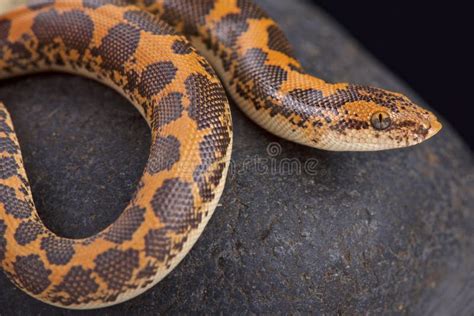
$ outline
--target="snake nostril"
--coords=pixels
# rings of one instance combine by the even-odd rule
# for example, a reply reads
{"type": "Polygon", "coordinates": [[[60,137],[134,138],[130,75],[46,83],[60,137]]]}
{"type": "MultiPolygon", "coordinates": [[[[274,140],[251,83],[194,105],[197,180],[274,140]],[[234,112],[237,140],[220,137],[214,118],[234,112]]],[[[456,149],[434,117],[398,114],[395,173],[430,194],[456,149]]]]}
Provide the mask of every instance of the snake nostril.
{"type": "Polygon", "coordinates": [[[429,130],[431,127],[431,123],[428,121],[426,121],[422,123],[423,127],[425,130],[429,130]]]}

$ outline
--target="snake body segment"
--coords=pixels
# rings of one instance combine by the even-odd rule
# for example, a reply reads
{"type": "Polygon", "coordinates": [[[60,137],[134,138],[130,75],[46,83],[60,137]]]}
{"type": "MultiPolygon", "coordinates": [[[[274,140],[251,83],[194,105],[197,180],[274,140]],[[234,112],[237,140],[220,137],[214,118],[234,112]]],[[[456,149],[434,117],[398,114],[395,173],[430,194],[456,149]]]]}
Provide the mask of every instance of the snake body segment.
{"type": "Polygon", "coordinates": [[[223,189],[232,147],[232,127],[229,107],[225,92],[214,70],[241,109],[258,124],[281,137],[310,146],[330,150],[376,150],[410,146],[432,137],[442,127],[433,114],[415,105],[405,96],[380,89],[349,84],[330,84],[305,73],[277,24],[249,0],[36,0],[0,17],[0,78],[50,71],[68,72],[92,78],[113,88],[126,97],[142,114],[153,132],[150,155],[138,187],[128,206],[118,220],[102,232],[85,239],[71,240],[56,235],[44,226],[36,212],[12,121],[4,105],[0,105],[0,265],[12,282],[32,296],[47,303],[68,308],[97,308],[116,304],[136,296],[154,285],[170,272],[188,252],[202,232],[217,204],[223,189]]]}

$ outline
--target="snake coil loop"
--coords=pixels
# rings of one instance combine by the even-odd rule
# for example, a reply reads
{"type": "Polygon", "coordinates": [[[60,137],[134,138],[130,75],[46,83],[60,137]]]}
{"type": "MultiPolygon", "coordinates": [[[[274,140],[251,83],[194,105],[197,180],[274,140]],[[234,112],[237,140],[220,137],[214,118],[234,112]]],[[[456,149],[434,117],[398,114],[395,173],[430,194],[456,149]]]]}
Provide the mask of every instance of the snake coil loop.
{"type": "MultiPolygon", "coordinates": [[[[188,252],[202,232],[215,209],[222,192],[229,164],[232,145],[232,126],[228,100],[214,68],[232,97],[246,114],[259,125],[280,137],[320,149],[357,151],[380,150],[414,145],[433,136],[441,127],[434,115],[416,105],[403,95],[375,88],[343,83],[331,84],[305,73],[277,24],[255,4],[248,0],[36,0],[0,17],[0,78],[50,71],[68,72],[94,79],[109,86],[128,98],[148,122],[152,132],[150,156],[136,192],[118,220],[105,230],[89,238],[74,240],[58,236],[45,227],[37,214],[11,119],[5,107],[0,105],[0,266],[13,283],[30,295],[49,304],[78,309],[105,307],[130,299],[147,290],[168,274],[188,252]]],[[[282,148],[272,148],[269,154],[275,154],[282,148]]]]}

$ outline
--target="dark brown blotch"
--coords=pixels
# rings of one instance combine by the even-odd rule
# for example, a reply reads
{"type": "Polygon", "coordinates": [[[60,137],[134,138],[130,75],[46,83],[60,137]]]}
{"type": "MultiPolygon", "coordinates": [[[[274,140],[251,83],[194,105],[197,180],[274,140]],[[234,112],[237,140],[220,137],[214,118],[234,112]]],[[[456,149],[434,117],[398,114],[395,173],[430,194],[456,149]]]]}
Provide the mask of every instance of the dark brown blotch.
{"type": "Polygon", "coordinates": [[[97,256],[94,260],[96,266],[94,270],[106,283],[109,289],[116,291],[121,292],[132,277],[135,269],[139,267],[139,254],[137,250],[131,249],[125,250],[111,249],[97,256]]]}
{"type": "Polygon", "coordinates": [[[11,21],[8,19],[1,19],[0,22],[0,43],[7,40],[8,38],[11,27],[11,21]]]}
{"type": "Polygon", "coordinates": [[[15,160],[13,156],[7,156],[9,157],[4,157],[0,158],[0,179],[7,179],[14,176],[18,174],[18,169],[19,167],[15,160]]]}
{"type": "Polygon", "coordinates": [[[223,17],[215,26],[214,33],[219,42],[230,48],[234,47],[239,37],[248,30],[249,25],[248,25],[246,17],[245,17],[240,14],[232,13],[223,17]]]}
{"type": "Polygon", "coordinates": [[[162,91],[166,86],[172,82],[176,75],[178,69],[174,65],[171,61],[167,61],[163,62],[158,62],[150,65],[146,67],[142,74],[140,82],[138,86],[139,92],[143,97],[150,98],[155,95],[162,91]]]}
{"type": "Polygon", "coordinates": [[[146,256],[152,257],[156,259],[162,263],[169,255],[171,250],[171,241],[167,235],[166,229],[157,229],[155,230],[150,230],[145,237],[145,252],[146,256]]]}
{"type": "Polygon", "coordinates": [[[86,297],[97,292],[99,286],[96,281],[92,274],[92,270],[84,268],[80,266],[73,266],[64,277],[62,281],[59,285],[54,288],[54,292],[58,293],[65,292],[69,297],[56,297],[56,301],[58,301],[65,305],[70,305],[74,304],[87,303],[92,299],[86,297]]]}
{"type": "Polygon", "coordinates": [[[92,50],[94,54],[102,57],[102,65],[105,69],[122,71],[124,65],[134,54],[138,47],[140,39],[140,31],[135,27],[131,25],[123,23],[120,23],[110,29],[107,35],[103,38],[99,47],[92,50]]]}
{"type": "Polygon", "coordinates": [[[191,228],[196,228],[200,220],[200,217],[194,208],[194,199],[191,184],[177,178],[165,180],[160,188],[158,188],[153,197],[151,203],[155,215],[159,218],[166,228],[177,232],[178,233],[182,233],[191,228]]]}
{"type": "Polygon", "coordinates": [[[18,244],[23,246],[36,240],[38,236],[44,232],[42,225],[35,221],[23,221],[25,222],[21,222],[19,226],[15,232],[14,237],[15,239],[18,244]]]}
{"type": "Polygon", "coordinates": [[[176,137],[172,136],[165,137],[157,137],[154,142],[151,148],[150,153],[150,157],[146,169],[148,173],[153,174],[166,170],[170,170],[173,166],[180,158],[180,141],[176,137]]]}
{"type": "Polygon", "coordinates": [[[152,125],[153,129],[158,129],[176,120],[181,117],[184,107],[182,102],[183,94],[178,92],[172,92],[162,98],[154,108],[153,114],[152,125]]]}
{"type": "Polygon", "coordinates": [[[272,50],[280,52],[290,57],[293,57],[293,52],[291,47],[284,33],[283,32],[279,27],[275,25],[272,25],[267,28],[268,36],[268,47],[272,50]]]}
{"type": "Polygon", "coordinates": [[[51,274],[51,270],[47,269],[41,259],[38,255],[29,255],[27,256],[17,256],[15,261],[13,267],[18,285],[22,288],[34,295],[40,294],[50,286],[51,282],[49,279],[49,275],[51,274]]]}
{"type": "Polygon", "coordinates": [[[205,76],[200,74],[191,74],[185,81],[185,85],[188,96],[190,100],[189,112],[189,116],[196,121],[198,125],[198,129],[204,129],[213,126],[221,126],[222,124],[221,119],[226,110],[227,102],[227,97],[221,85],[213,82],[205,76]]]}
{"type": "Polygon", "coordinates": [[[270,98],[276,98],[279,90],[283,82],[287,81],[288,74],[285,70],[278,66],[274,65],[267,65],[268,58],[268,54],[257,48],[251,48],[238,60],[236,70],[234,76],[238,83],[239,90],[242,92],[241,96],[248,99],[250,94],[251,95],[258,100],[254,101],[263,100],[270,98]]]}
{"type": "Polygon", "coordinates": [[[32,206],[27,202],[23,200],[18,199],[16,195],[15,189],[5,185],[0,184],[0,203],[3,203],[6,213],[9,214],[18,219],[22,219],[30,217],[32,212],[32,206]]]}
{"type": "MultiPolygon", "coordinates": [[[[3,153],[15,154],[18,153],[19,149],[20,149],[16,143],[9,137],[0,137],[0,152],[3,153]]],[[[1,128],[0,126],[0,131],[4,131],[1,128]]],[[[6,127],[8,127],[9,128],[7,124],[6,127]]]]}
{"type": "Polygon", "coordinates": [[[79,10],[73,10],[62,13],[58,13],[55,9],[48,10],[50,11],[40,13],[35,17],[32,27],[32,31],[38,39],[41,45],[50,45],[54,44],[57,38],[61,38],[68,49],[75,49],[81,53],[83,53],[89,46],[93,37],[94,28],[94,24],[91,18],[85,13],[79,10]]]}
{"type": "Polygon", "coordinates": [[[123,214],[117,220],[104,235],[104,239],[119,244],[125,242],[123,241],[131,240],[134,234],[144,221],[144,218],[146,209],[138,206],[131,206],[125,210],[123,214]]]}
{"type": "MultiPolygon", "coordinates": [[[[4,121],[6,120],[0,120],[0,132],[2,132],[6,134],[9,134],[13,132],[13,131],[9,125],[4,121]]],[[[6,138],[2,137],[0,139],[0,151],[2,147],[2,142],[7,142],[9,141],[4,139],[6,138]]],[[[10,143],[13,143],[13,141],[9,140],[10,143]]],[[[16,146],[15,144],[14,146],[16,146]]]]}
{"type": "Polygon", "coordinates": [[[64,265],[69,263],[75,253],[72,240],[57,237],[53,236],[44,237],[41,241],[41,249],[46,252],[46,256],[49,262],[50,263],[56,265],[64,265]]]}

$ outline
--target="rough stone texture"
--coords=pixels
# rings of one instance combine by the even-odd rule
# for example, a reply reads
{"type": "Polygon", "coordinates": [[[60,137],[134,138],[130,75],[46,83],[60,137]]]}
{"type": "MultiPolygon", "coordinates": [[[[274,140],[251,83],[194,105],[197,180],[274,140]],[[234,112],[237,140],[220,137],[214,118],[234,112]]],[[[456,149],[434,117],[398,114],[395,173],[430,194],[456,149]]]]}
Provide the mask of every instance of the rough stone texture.
{"type": "MultiPolygon", "coordinates": [[[[304,147],[281,140],[260,129],[234,108],[235,140],[233,167],[219,208],[196,246],[177,269],[151,291],[129,302],[100,311],[101,315],[207,312],[257,313],[317,312],[330,314],[405,313],[420,315],[467,315],[474,310],[473,201],[474,176],[472,155],[446,122],[442,133],[427,143],[408,149],[376,153],[330,153],[304,147]],[[298,175],[272,172],[272,165],[281,163],[286,158],[298,158],[309,170],[298,175]],[[266,152],[270,142],[277,151],[266,152]]],[[[21,143],[37,206],[46,224],[59,234],[70,237],[82,237],[98,231],[116,219],[131,196],[146,161],[149,144],[147,127],[137,112],[115,93],[88,80],[62,75],[41,75],[1,82],[0,97],[12,112],[21,143]]],[[[279,21],[293,42],[297,54],[310,71],[332,81],[348,81],[379,86],[404,92],[418,100],[417,96],[376,62],[327,16],[303,1],[263,0],[259,2],[279,21]]],[[[0,276],[0,315],[26,314],[53,315],[76,314],[37,302],[14,287],[4,276],[0,276]]],[[[78,312],[93,315],[98,312],[78,312]]]]}

